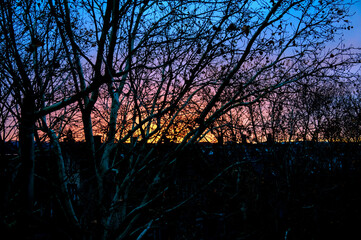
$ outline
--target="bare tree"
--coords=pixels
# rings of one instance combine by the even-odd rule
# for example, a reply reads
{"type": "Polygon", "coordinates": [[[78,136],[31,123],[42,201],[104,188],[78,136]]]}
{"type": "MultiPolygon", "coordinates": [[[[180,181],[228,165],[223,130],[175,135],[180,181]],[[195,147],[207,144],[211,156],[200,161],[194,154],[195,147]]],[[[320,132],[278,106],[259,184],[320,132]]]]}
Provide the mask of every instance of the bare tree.
{"type": "MultiPolygon", "coordinates": [[[[339,45],[331,49],[327,44],[337,39],[342,29],[352,27],[348,21],[350,4],[342,1],[197,1],[185,1],[115,0],[111,1],[93,0],[78,1],[60,0],[19,2],[8,0],[1,4],[0,27],[4,59],[1,63],[5,77],[0,80],[9,90],[16,104],[8,108],[14,111],[18,105],[19,136],[22,164],[25,172],[27,187],[23,191],[28,214],[32,216],[34,169],[34,135],[44,134],[51,141],[57,164],[57,174],[60,185],[58,193],[68,224],[79,234],[84,230],[90,236],[107,239],[122,239],[127,236],[142,238],[155,222],[189,202],[194,196],[165,203],[160,200],[171,186],[172,170],[186,149],[193,144],[208,138],[212,130],[229,128],[227,135],[237,142],[243,128],[232,119],[242,118],[236,114],[250,110],[254,137],[259,140],[253,113],[258,110],[261,122],[264,113],[260,103],[268,98],[271,103],[271,126],[274,135],[282,111],[275,91],[309,77],[321,79],[336,73],[342,74],[346,67],[359,62],[356,50],[339,45]],[[75,118],[79,118],[86,146],[87,173],[80,183],[83,199],[76,202],[70,199],[60,139],[66,126],[75,118]],[[178,145],[168,145],[167,151],[161,150],[160,142],[170,138],[178,145]],[[103,134],[104,143],[100,147],[95,145],[94,134],[103,134]],[[160,205],[156,215],[149,216],[150,208],[160,205]],[[81,210],[76,210],[75,205],[81,205],[81,210]]],[[[218,174],[215,179],[232,167],[241,163],[234,163],[218,174]]],[[[213,177],[205,186],[215,182],[213,177]]]]}

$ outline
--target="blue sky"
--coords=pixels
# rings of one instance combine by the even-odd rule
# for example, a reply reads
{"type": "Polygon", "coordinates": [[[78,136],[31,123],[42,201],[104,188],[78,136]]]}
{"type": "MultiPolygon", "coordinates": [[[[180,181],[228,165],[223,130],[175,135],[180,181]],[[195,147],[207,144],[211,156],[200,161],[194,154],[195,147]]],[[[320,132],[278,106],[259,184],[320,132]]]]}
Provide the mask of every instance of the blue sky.
{"type": "Polygon", "coordinates": [[[355,5],[350,9],[350,13],[351,13],[355,12],[354,16],[350,19],[354,28],[349,31],[346,30],[344,36],[345,34],[345,41],[346,45],[352,44],[355,47],[361,47],[361,0],[359,2],[355,3],[355,5]]]}

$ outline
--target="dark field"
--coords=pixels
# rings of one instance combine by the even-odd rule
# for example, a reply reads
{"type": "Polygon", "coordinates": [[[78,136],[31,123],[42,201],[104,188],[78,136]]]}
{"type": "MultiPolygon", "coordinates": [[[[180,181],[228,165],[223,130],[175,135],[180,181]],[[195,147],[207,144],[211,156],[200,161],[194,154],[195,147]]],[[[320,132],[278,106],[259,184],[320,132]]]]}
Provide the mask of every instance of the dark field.
{"type": "MultiPolygon", "coordinates": [[[[174,165],[162,177],[160,185],[168,187],[155,202],[151,203],[143,212],[145,217],[139,219],[137,225],[142,226],[151,218],[155,221],[144,234],[142,239],[322,239],[354,239],[361,236],[359,229],[361,222],[361,183],[360,164],[361,148],[359,144],[331,143],[307,143],[243,145],[234,144],[222,145],[194,145],[181,154],[174,165]],[[171,210],[176,204],[184,202],[182,206],[171,210]]],[[[80,239],[84,232],[72,232],[67,225],[58,203],[62,197],[56,194],[57,183],[53,175],[56,169],[51,162],[51,153],[44,149],[37,153],[35,205],[33,224],[28,239],[80,239]]],[[[19,207],[17,197],[19,188],[17,184],[17,159],[8,148],[6,158],[2,159],[1,181],[3,194],[1,226],[3,231],[15,236],[19,233],[18,225],[20,220],[17,211],[19,207]]],[[[86,164],[82,161],[82,143],[62,144],[67,161],[66,166],[69,175],[75,179],[73,184],[68,184],[76,212],[83,216],[87,214],[81,203],[88,200],[76,178],[82,179],[82,175],[86,175],[86,164]]],[[[146,174],[136,184],[138,188],[129,199],[127,209],[133,209],[138,203],[138,195],[142,196],[150,180],[146,174]]],[[[163,155],[174,145],[162,145],[157,147],[157,154],[163,155]]],[[[89,228],[95,229],[101,227],[95,220],[89,228]]],[[[107,183],[109,188],[114,187],[116,178],[107,183]]],[[[131,235],[126,239],[137,239],[138,234],[131,235]]]]}

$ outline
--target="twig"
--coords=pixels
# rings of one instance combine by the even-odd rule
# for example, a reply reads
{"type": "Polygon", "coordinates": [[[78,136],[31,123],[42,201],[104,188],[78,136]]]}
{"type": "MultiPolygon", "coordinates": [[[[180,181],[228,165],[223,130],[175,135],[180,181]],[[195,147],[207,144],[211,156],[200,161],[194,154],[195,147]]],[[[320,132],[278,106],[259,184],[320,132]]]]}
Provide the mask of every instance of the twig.
{"type": "Polygon", "coordinates": [[[141,233],[138,237],[137,240],[143,239],[141,238],[144,236],[151,226],[154,220],[152,219],[147,225],[146,227],[141,233]]]}
{"type": "Polygon", "coordinates": [[[243,164],[250,163],[254,163],[260,161],[258,160],[254,161],[247,161],[237,162],[232,164],[224,169],[217,175],[204,186],[203,186],[201,190],[193,194],[189,197],[175,206],[171,208],[166,210],[165,212],[168,213],[180,207],[202,192],[203,191],[216,180],[226,172],[230,169],[236,166],[243,164]]]}

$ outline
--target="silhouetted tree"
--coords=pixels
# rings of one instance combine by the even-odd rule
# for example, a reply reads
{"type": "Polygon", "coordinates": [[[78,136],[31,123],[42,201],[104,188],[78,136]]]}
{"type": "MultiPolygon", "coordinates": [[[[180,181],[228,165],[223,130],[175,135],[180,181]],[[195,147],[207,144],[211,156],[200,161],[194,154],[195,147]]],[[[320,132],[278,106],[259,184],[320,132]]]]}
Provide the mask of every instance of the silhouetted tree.
{"type": "MultiPolygon", "coordinates": [[[[5,85],[9,94],[2,95],[16,102],[6,109],[16,112],[24,188],[20,191],[28,217],[34,215],[34,190],[35,134],[51,140],[59,188],[54,188],[65,219],[64,229],[70,235],[104,239],[142,238],[155,222],[190,202],[194,197],[193,193],[185,199],[162,200],[172,185],[172,171],[186,149],[194,143],[208,138],[211,131],[226,126],[228,138],[235,142],[242,136],[243,126],[231,119],[245,107],[250,111],[253,132],[257,141],[264,141],[269,133],[265,127],[265,117],[270,117],[273,139],[282,111],[276,98],[270,97],[277,90],[310,77],[320,79],[341,73],[359,60],[356,49],[343,47],[327,48],[327,43],[334,41],[344,28],[351,28],[348,18],[350,4],[340,1],[203,1],[93,0],[77,1],[73,0],[21,1],[5,0],[0,5],[0,48],[2,52],[0,83],[5,85]],[[72,201],[68,185],[71,176],[67,176],[62,149],[59,141],[67,124],[81,127],[86,146],[84,153],[86,172],[77,187],[83,197],[72,201]],[[94,134],[104,134],[105,140],[98,149],[95,145],[94,134]],[[263,100],[269,100],[272,114],[264,117],[263,100]],[[168,144],[165,152],[160,145],[163,139],[174,139],[177,145],[168,144]]],[[[242,163],[236,162],[225,168],[210,181],[204,184],[206,188],[228,170],[242,163]]]]}

